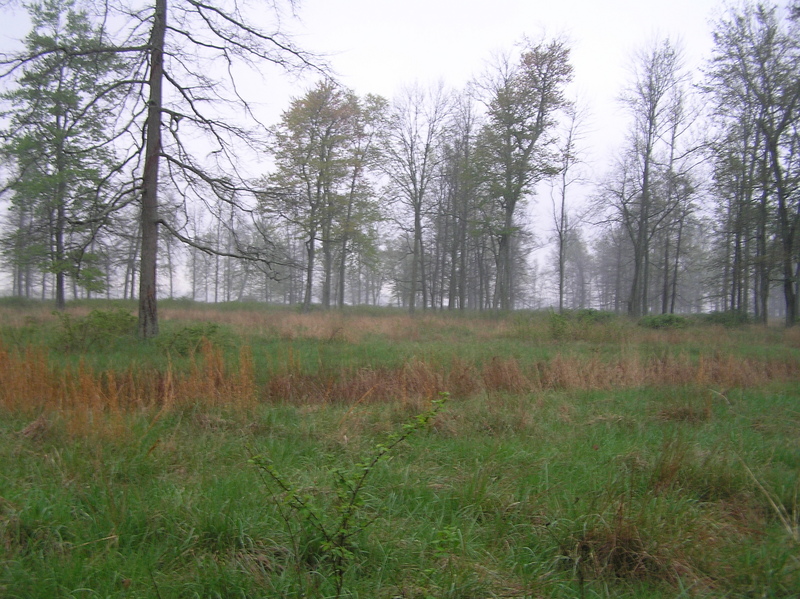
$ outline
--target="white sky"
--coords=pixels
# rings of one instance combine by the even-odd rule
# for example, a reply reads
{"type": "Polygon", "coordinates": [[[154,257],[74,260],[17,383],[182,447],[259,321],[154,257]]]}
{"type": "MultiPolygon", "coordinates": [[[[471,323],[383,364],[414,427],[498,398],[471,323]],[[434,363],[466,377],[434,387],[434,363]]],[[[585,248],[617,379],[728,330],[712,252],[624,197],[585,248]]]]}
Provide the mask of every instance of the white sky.
{"type": "Polygon", "coordinates": [[[684,44],[688,64],[698,66],[707,55],[711,46],[712,21],[723,11],[722,0],[302,0],[299,12],[301,23],[292,25],[300,45],[329,55],[331,63],[341,82],[361,94],[376,93],[391,99],[405,85],[418,81],[424,85],[441,80],[450,87],[461,88],[474,76],[480,74],[495,54],[511,50],[525,35],[534,40],[544,37],[564,37],[570,43],[575,71],[573,90],[590,107],[594,129],[609,133],[608,146],[600,139],[593,138],[594,153],[604,154],[618,144],[621,136],[617,98],[625,82],[633,52],[658,38],[669,37],[684,44]]]}
{"type": "MultiPolygon", "coordinates": [[[[484,71],[494,54],[511,51],[526,35],[533,40],[558,36],[569,41],[575,70],[572,97],[576,95],[589,107],[592,117],[590,125],[595,132],[588,141],[590,160],[595,169],[603,170],[605,159],[620,144],[625,124],[616,100],[626,80],[632,53],[653,40],[667,36],[684,44],[688,64],[699,66],[711,47],[711,22],[723,11],[723,0],[299,0],[298,20],[286,19],[284,24],[301,47],[326,55],[340,81],[360,94],[375,93],[391,99],[403,86],[417,82],[426,85],[442,81],[451,88],[462,89],[470,79],[484,71]]],[[[293,82],[276,70],[267,70],[263,92],[258,94],[266,123],[275,123],[293,96],[301,96],[313,81],[293,82]]],[[[12,49],[27,32],[22,6],[0,11],[0,51],[12,49]]]]}

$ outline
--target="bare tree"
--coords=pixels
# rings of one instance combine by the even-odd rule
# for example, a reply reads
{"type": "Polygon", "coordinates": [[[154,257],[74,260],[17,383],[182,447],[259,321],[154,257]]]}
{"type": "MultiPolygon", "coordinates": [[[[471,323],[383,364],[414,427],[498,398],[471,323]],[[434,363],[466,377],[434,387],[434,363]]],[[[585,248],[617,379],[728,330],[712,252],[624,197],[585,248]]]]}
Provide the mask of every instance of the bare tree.
{"type": "Polygon", "coordinates": [[[616,205],[623,223],[630,237],[633,251],[633,275],[628,303],[628,313],[636,317],[646,314],[649,308],[650,290],[651,241],[656,232],[674,208],[668,198],[658,196],[656,189],[657,172],[660,158],[657,154],[660,143],[670,132],[681,87],[685,80],[681,52],[667,39],[653,44],[636,55],[632,73],[633,78],[628,89],[623,93],[622,100],[631,113],[633,124],[630,135],[626,174],[629,178],[619,191],[616,205]]]}
{"type": "Polygon", "coordinates": [[[409,276],[408,307],[411,313],[415,312],[418,290],[421,290],[423,310],[428,306],[428,291],[425,268],[426,264],[423,242],[423,224],[433,180],[437,172],[437,164],[441,159],[438,144],[450,107],[450,99],[440,84],[426,92],[418,86],[410,87],[393,103],[386,132],[383,141],[384,169],[389,178],[388,196],[410,211],[404,215],[411,218],[411,268],[409,276]]]}
{"type": "Polygon", "coordinates": [[[557,151],[558,166],[558,173],[554,179],[551,191],[552,211],[557,249],[558,303],[560,312],[564,311],[564,301],[566,266],[570,236],[575,226],[568,207],[568,198],[570,188],[584,181],[584,175],[578,170],[581,164],[580,149],[579,145],[583,137],[583,129],[588,114],[586,108],[577,108],[577,103],[573,103],[565,109],[566,119],[557,151]]]}
{"type": "MultiPolygon", "coordinates": [[[[269,11],[239,3],[231,4],[210,0],[153,0],[153,4],[137,7],[105,5],[104,26],[123,18],[126,24],[111,42],[79,48],[55,44],[35,54],[4,56],[0,62],[6,75],[44,54],[80,55],[99,54],[126,54],[132,56],[133,69],[127,78],[112,84],[131,90],[127,100],[120,108],[118,121],[109,124],[109,137],[132,144],[129,159],[120,164],[117,171],[131,173],[132,185],[120,193],[121,202],[140,200],[141,239],[139,301],[139,334],[145,338],[158,334],[157,293],[158,227],[163,227],[175,237],[204,251],[218,251],[184,235],[180,224],[176,226],[162,219],[159,213],[160,186],[165,182],[185,203],[221,200],[244,212],[252,211],[255,189],[246,165],[256,157],[261,146],[257,133],[263,129],[237,75],[247,68],[256,82],[269,64],[290,71],[316,66],[316,58],[299,49],[280,30],[282,2],[269,1],[269,11]],[[273,16],[273,29],[261,26],[267,14],[273,16]]],[[[247,246],[235,237],[233,256],[270,263],[268,248],[247,246]]],[[[295,2],[287,0],[286,5],[293,10],[295,2]]]]}

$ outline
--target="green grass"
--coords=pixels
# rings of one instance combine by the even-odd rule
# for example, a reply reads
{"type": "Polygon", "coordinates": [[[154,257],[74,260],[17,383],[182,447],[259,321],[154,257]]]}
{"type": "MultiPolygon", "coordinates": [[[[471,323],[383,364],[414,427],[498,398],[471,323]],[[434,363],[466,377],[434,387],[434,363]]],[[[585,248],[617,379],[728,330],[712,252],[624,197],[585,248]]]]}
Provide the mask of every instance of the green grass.
{"type": "MultiPolygon", "coordinates": [[[[798,463],[796,387],[778,386],[713,403],[711,415],[687,419],[688,407],[701,406],[700,390],[568,393],[453,400],[434,426],[397,449],[391,461],[378,465],[366,490],[367,508],[376,521],[356,540],[355,564],[345,580],[348,592],[360,597],[433,597],[542,596],[675,597],[683,587],[687,596],[789,596],[800,592],[798,550],[765,495],[746,473],[744,463],[793,518],[797,518],[798,463]]],[[[0,432],[0,546],[4,553],[0,579],[2,597],[160,597],[297,596],[301,584],[311,596],[330,596],[330,582],[314,576],[323,553],[317,538],[303,538],[300,574],[276,506],[248,458],[253,453],[268,455],[282,474],[324,506],[331,489],[331,468],[351,465],[408,415],[401,406],[371,405],[348,411],[342,408],[262,407],[250,416],[197,409],[164,416],[128,415],[118,428],[110,422],[81,437],[70,437],[55,414],[37,434],[21,434],[28,422],[6,413],[0,432]]]]}
{"type": "MultiPolygon", "coordinates": [[[[435,421],[399,446],[372,471],[361,497],[367,525],[354,536],[342,596],[367,598],[608,597],[800,597],[800,435],[800,385],[792,378],[742,386],[691,383],[511,391],[488,385],[453,397],[435,421]]],[[[392,433],[430,404],[424,396],[343,403],[306,398],[242,408],[194,401],[169,410],[89,410],[79,422],[72,411],[0,411],[0,598],[116,597],[164,599],[174,597],[336,597],[328,547],[301,515],[287,516],[284,494],[267,485],[251,456],[266,455],[280,474],[335,521],[335,469],[355,469],[392,433]]],[[[416,358],[439,376],[457,359],[476,372],[494,360],[516,359],[524,369],[568,355],[576,360],[718,355],[796,362],[798,346],[794,333],[749,327],[722,329],[704,346],[708,330],[652,331],[624,321],[583,323],[557,339],[550,336],[547,314],[481,318],[441,315],[418,327],[395,313],[347,314],[351,327],[377,327],[354,337],[330,335],[342,326],[336,315],[327,329],[313,315],[290,330],[268,322],[264,334],[240,324],[266,312],[285,319],[290,312],[251,306],[219,312],[203,307],[231,361],[245,343],[253,349],[257,386],[289,373],[347,378],[364,369],[401,368],[416,358]]],[[[190,368],[190,358],[166,352],[159,345],[121,336],[102,351],[60,353],[53,347],[59,324],[29,305],[0,308],[4,346],[17,351],[36,344],[50,349],[53,368],[71,367],[83,360],[96,367],[165,368],[168,354],[177,368],[190,368]]],[[[164,321],[165,337],[198,323],[194,304],[189,318],[177,312],[164,321]]]]}

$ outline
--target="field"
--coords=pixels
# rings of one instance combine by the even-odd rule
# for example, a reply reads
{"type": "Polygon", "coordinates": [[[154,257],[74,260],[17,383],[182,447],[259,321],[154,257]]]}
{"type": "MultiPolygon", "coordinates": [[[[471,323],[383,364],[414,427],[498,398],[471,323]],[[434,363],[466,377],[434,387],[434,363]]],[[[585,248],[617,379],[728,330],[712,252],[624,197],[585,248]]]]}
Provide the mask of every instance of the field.
{"type": "Polygon", "coordinates": [[[0,311],[0,598],[114,598],[351,597],[372,598],[797,597],[800,585],[800,330],[717,324],[703,320],[654,321],[651,328],[605,313],[483,315],[432,312],[413,317],[387,308],[301,315],[292,309],[245,304],[207,305],[176,301],[161,304],[162,335],[152,343],[135,339],[131,303],[73,303],[65,315],[53,315],[48,305],[5,300],[0,311]]]}

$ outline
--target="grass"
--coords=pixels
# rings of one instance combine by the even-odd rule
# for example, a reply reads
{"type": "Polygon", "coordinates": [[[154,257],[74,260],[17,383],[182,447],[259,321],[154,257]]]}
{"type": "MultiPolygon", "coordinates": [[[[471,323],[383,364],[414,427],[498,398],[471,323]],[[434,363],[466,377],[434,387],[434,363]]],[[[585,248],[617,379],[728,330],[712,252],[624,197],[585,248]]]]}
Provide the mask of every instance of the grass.
{"type": "MultiPolygon", "coordinates": [[[[427,314],[417,321],[395,311],[301,316],[290,310],[181,305],[164,309],[164,337],[213,320],[212,343],[200,341],[184,353],[120,334],[103,349],[60,350],[59,321],[38,305],[0,306],[3,346],[0,365],[0,597],[334,597],[338,584],[325,568],[326,543],[300,520],[291,538],[280,513],[286,497],[265,485],[249,457],[265,455],[292,488],[332,511],[337,506],[333,470],[354,468],[374,447],[431,404],[440,391],[450,391],[452,400],[434,422],[394,449],[390,459],[377,463],[363,491],[363,511],[371,524],[351,540],[351,565],[343,573],[343,597],[786,597],[799,595],[800,385],[800,343],[796,331],[693,326],[678,330],[652,330],[618,319],[580,324],[553,336],[547,315],[516,314],[505,317],[427,314]]],[[[87,316],[97,305],[71,306],[75,319],[87,316]]]]}

